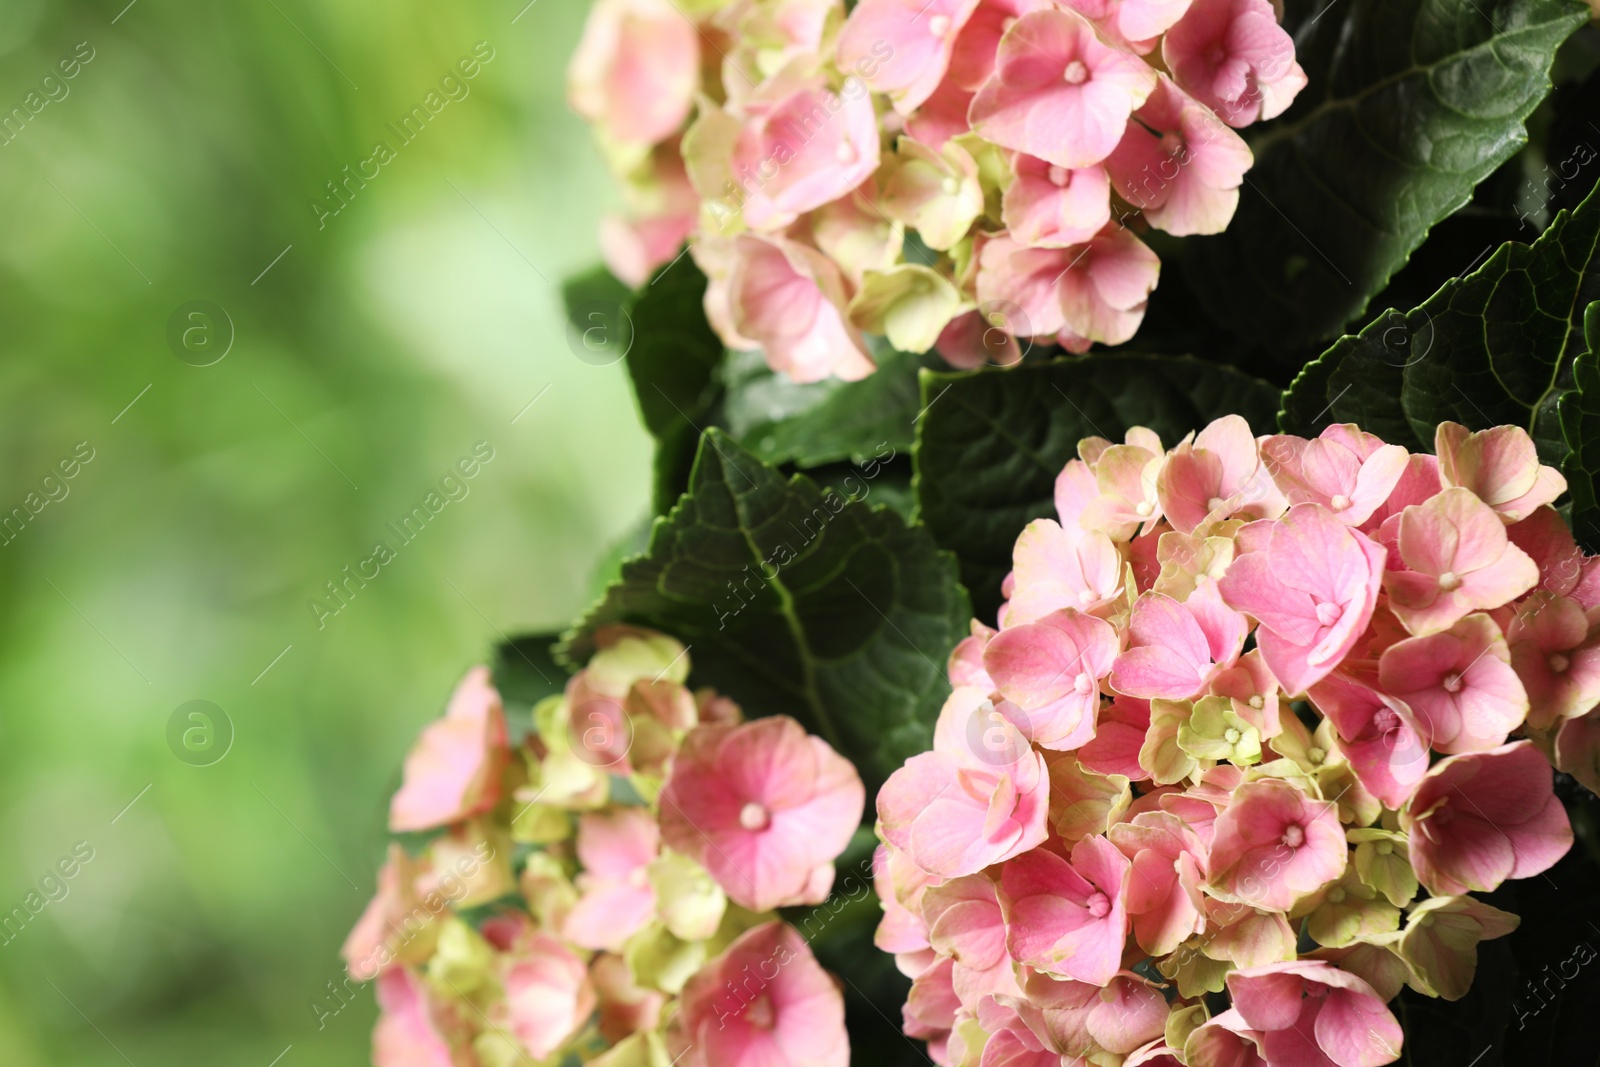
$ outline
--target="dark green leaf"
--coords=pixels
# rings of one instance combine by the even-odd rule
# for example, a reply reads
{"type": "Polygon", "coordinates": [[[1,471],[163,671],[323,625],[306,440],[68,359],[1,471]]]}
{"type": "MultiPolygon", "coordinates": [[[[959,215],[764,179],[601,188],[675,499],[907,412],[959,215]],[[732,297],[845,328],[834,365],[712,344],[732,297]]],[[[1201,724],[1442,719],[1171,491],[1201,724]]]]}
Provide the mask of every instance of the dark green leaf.
{"type": "Polygon", "coordinates": [[[792,463],[804,468],[841,461],[864,463],[868,458],[911,449],[920,401],[917,380],[918,368],[945,366],[936,355],[920,356],[897,351],[884,343],[874,353],[879,369],[861,381],[847,382],[835,379],[801,385],[769,370],[760,352],[729,352],[724,372],[725,394],[722,423],[730,433],[764,461],[775,464],[792,463]]]}
{"type": "Polygon", "coordinates": [[[518,636],[496,646],[491,669],[491,678],[505,705],[508,722],[515,744],[531,727],[531,707],[547,697],[562,692],[570,673],[555,661],[551,652],[558,635],[551,633],[518,636]]]}
{"type": "Polygon", "coordinates": [[[684,490],[701,429],[713,420],[720,391],[718,372],[724,348],[707,321],[702,305],[707,282],[692,262],[663,267],[648,284],[633,293],[602,267],[566,280],[562,290],[570,327],[569,345],[579,358],[601,367],[624,359],[643,423],[657,441],[653,482],[654,513],[665,512],[684,490]]]}
{"type": "Polygon", "coordinates": [[[842,463],[807,470],[806,475],[825,491],[830,488],[842,495],[889,507],[909,521],[915,521],[916,504],[912,484],[911,451],[891,453],[883,460],[872,459],[860,466],[842,463]]]}
{"type": "Polygon", "coordinates": [[[710,684],[742,703],[750,715],[792,714],[854,761],[871,787],[931,741],[931,727],[947,690],[943,660],[967,630],[970,605],[956,578],[956,560],[937,548],[926,531],[908,524],[894,511],[821,490],[802,475],[787,479],[714,428],[704,437],[685,497],[654,526],[647,553],[624,564],[621,578],[563,641],[557,653],[567,662],[583,662],[593,653],[595,631],[611,623],[634,623],[670,633],[692,648],[696,684],[710,684]]]}
{"type": "Polygon", "coordinates": [[[562,284],[563,305],[569,324],[580,336],[596,324],[590,315],[598,311],[605,318],[614,310],[626,306],[632,297],[629,289],[603,266],[568,278],[562,284]]]}
{"type": "Polygon", "coordinates": [[[1225,234],[1196,240],[1187,259],[1188,279],[1218,319],[1257,344],[1282,351],[1327,341],[1362,312],[1435,224],[1467,202],[1474,187],[1527,141],[1523,122],[1550,90],[1549,70],[1557,48],[1589,15],[1579,0],[1292,0],[1287,25],[1297,32],[1297,58],[1311,79],[1292,107],[1251,139],[1256,163],[1245,181],[1237,214],[1225,234]]]}
{"type": "MultiPolygon", "coordinates": [[[[1410,313],[1389,312],[1356,335],[1343,338],[1301,373],[1285,397],[1281,424],[1289,431],[1311,436],[1330,423],[1355,422],[1386,440],[1419,451],[1431,450],[1437,424],[1448,419],[1476,429],[1509,423],[1528,429],[1546,463],[1560,467],[1570,450],[1555,412],[1562,393],[1572,387],[1574,362],[1585,350],[1582,316],[1586,307],[1600,298],[1600,194],[1597,190],[1573,213],[1560,213],[1534,244],[1507,243],[1473,274],[1450,282],[1410,313]]],[[[1585,433],[1600,432],[1600,425],[1584,421],[1585,433]]]]}
{"type": "Polygon", "coordinates": [[[902,353],[879,341],[874,351],[880,369],[863,380],[796,383],[769,370],[760,352],[726,352],[706,318],[703,303],[707,281],[691,261],[663,269],[648,285],[630,294],[603,268],[569,280],[564,287],[574,352],[597,365],[624,358],[643,422],[656,441],[653,498],[657,515],[666,511],[684,490],[702,431],[721,426],[767,462],[807,469],[849,461],[860,464],[910,450],[919,403],[917,373],[921,366],[943,366],[938,357],[902,353]]]}
{"type": "Polygon", "coordinates": [[[1574,388],[1562,396],[1559,407],[1562,427],[1570,452],[1563,466],[1571,497],[1571,525],[1580,544],[1590,553],[1600,552],[1600,502],[1597,498],[1596,480],[1600,475],[1600,302],[1588,304],[1585,316],[1585,332],[1588,350],[1574,362],[1574,388]]]}
{"type": "Polygon", "coordinates": [[[1229,367],[1189,358],[1135,354],[1100,354],[1011,369],[922,374],[925,413],[920,420],[915,460],[919,515],[940,545],[958,554],[963,576],[983,619],[990,619],[999,603],[999,584],[1011,567],[1012,547],[1028,521],[1054,514],[1054,481],[1084,437],[1097,435],[1120,441],[1128,428],[1140,424],[1156,430],[1169,445],[1223,414],[1240,413],[1260,432],[1270,432],[1279,394],[1275,388],[1229,367]]]}
{"type": "Polygon", "coordinates": [[[667,266],[633,296],[626,309],[631,322],[632,343],[626,354],[627,366],[646,428],[658,439],[687,427],[697,435],[707,409],[715,399],[715,374],[723,353],[723,346],[707,321],[702,304],[707,282],[691,262],[667,266]]]}

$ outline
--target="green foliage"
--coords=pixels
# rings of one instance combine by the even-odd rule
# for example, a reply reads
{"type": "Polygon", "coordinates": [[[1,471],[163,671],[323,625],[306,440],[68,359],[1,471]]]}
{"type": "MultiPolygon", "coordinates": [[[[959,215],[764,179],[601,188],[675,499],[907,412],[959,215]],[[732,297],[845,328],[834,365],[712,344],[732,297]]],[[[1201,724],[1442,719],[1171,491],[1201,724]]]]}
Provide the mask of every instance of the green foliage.
{"type": "Polygon", "coordinates": [[[844,463],[860,464],[911,450],[920,402],[917,380],[919,368],[944,366],[938,356],[902,353],[880,339],[873,339],[877,371],[856,383],[834,379],[800,384],[770,370],[760,351],[725,351],[707,319],[702,305],[707,282],[691,262],[661,269],[648,285],[632,293],[601,267],[570,279],[562,287],[573,343],[587,351],[594,363],[624,358],[644,425],[656,440],[654,511],[663,514],[687,487],[701,432],[713,426],[722,428],[765,462],[808,470],[844,463]]]}
{"type": "Polygon", "coordinates": [[[1256,163],[1245,181],[1237,214],[1225,234],[1197,240],[1186,265],[1189,282],[1220,322],[1262,347],[1286,354],[1330,339],[1362,311],[1438,222],[1468,202],[1474,186],[1517,152],[1527,140],[1523,123],[1551,88],[1548,75],[1556,50],[1588,17],[1586,6],[1576,0],[1301,0],[1291,3],[1287,25],[1297,32],[1297,58],[1311,80],[1286,114],[1260,128],[1251,141],[1256,163]]]}
{"type": "Polygon", "coordinates": [[[492,659],[491,680],[502,699],[513,744],[517,744],[533,728],[531,708],[545,698],[562,692],[570,673],[554,659],[552,649],[559,635],[551,633],[519,635],[497,645],[492,659]]]}
{"type": "Polygon", "coordinates": [[[919,422],[915,481],[920,517],[940,545],[957,553],[980,618],[990,619],[999,603],[999,583],[1010,569],[1013,544],[1029,520],[1054,514],[1054,482],[1083,437],[1096,435],[1119,441],[1131,425],[1154,428],[1169,446],[1223,413],[1243,414],[1259,432],[1270,432],[1278,390],[1235,369],[1186,357],[1122,354],[1099,354],[1013,368],[954,373],[923,373],[922,385],[925,413],[919,422]]]}
{"type": "Polygon", "coordinates": [[[792,714],[854,761],[871,787],[931,742],[932,723],[947,691],[943,660],[967,630],[969,603],[957,580],[955,561],[928,536],[889,508],[873,507],[836,492],[822,492],[804,475],[787,479],[715,428],[703,437],[686,496],[655,525],[646,554],[624,563],[620,579],[559,645],[557,656],[579,664],[593,653],[598,629],[626,621],[678,636],[692,650],[696,684],[710,684],[742,703],[750,715],[792,714]]]}
{"type": "MultiPolygon", "coordinates": [[[[608,300],[614,300],[616,333],[609,348],[624,358],[642,420],[658,444],[654,461],[653,504],[656,514],[670,507],[686,484],[698,437],[720,395],[716,377],[724,349],[702,312],[706,280],[689,262],[666,266],[637,292],[627,293],[616,280],[610,296],[601,296],[589,315],[599,314],[604,325],[608,300]]],[[[570,284],[567,289],[569,317],[574,315],[570,284]]]]}
{"type": "Polygon", "coordinates": [[[1563,467],[1571,496],[1571,525],[1578,540],[1591,553],[1600,551],[1600,505],[1596,492],[1596,479],[1600,472],[1600,302],[1588,304],[1585,315],[1586,351],[1574,361],[1574,388],[1563,394],[1559,404],[1559,413],[1569,452],[1563,467]]]}
{"type": "Polygon", "coordinates": [[[725,372],[724,420],[727,430],[765,461],[774,464],[793,463],[805,469],[842,460],[860,464],[886,447],[907,452],[913,443],[915,422],[921,404],[917,378],[919,368],[944,367],[943,361],[934,355],[920,356],[897,351],[884,342],[876,346],[877,371],[857,383],[833,379],[801,385],[771,371],[759,352],[729,352],[725,372]]]}
{"type": "MultiPolygon", "coordinates": [[[[1405,314],[1393,310],[1355,335],[1343,338],[1301,373],[1285,396],[1280,421],[1285,430],[1311,436],[1330,423],[1353,422],[1391,442],[1422,451],[1431,450],[1436,425],[1448,419],[1476,429],[1505,424],[1521,425],[1530,432],[1545,463],[1567,467],[1577,481],[1587,482],[1600,442],[1592,351],[1593,329],[1586,340],[1583,314],[1600,296],[1600,193],[1597,189],[1572,213],[1561,212],[1533,245],[1511,242],[1500,247],[1483,266],[1464,278],[1453,279],[1419,307],[1405,314]],[[1589,388],[1574,395],[1580,357],[1592,353],[1582,364],[1589,388]]],[[[1587,484],[1574,489],[1586,527],[1592,527],[1593,491],[1587,484]]],[[[1595,533],[1586,529],[1584,539],[1594,544],[1595,533]]]]}

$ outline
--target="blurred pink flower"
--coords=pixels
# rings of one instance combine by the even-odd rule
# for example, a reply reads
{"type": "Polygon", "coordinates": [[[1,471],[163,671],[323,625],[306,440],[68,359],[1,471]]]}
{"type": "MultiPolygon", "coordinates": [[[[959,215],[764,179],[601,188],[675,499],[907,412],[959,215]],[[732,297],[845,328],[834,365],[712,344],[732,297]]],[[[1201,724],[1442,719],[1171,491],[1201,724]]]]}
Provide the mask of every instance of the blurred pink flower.
{"type": "Polygon", "coordinates": [[[660,795],[661,838],[669,847],[700,862],[734,902],[755,911],[824,900],[833,882],[833,860],[842,852],[860,823],[865,790],[853,765],[788,716],[773,716],[734,726],[703,726],[687,734],[660,795]]]}
{"type": "Polygon", "coordinates": [[[837,48],[837,65],[846,72],[870,71],[859,76],[876,92],[887,93],[900,113],[909,115],[927,100],[944,77],[959,35],[978,5],[978,0],[860,0],[842,29],[837,48]]]}
{"type": "Polygon", "coordinates": [[[690,1044],[685,1057],[689,1067],[847,1067],[851,1055],[844,1025],[844,1002],[834,979],[818,965],[808,945],[794,928],[775,920],[745,932],[689,980],[680,1000],[680,1020],[690,1044]]]}
{"type": "Polygon", "coordinates": [[[732,327],[739,338],[747,338],[763,349],[770,367],[798,382],[818,381],[831,377],[857,381],[875,369],[860,333],[846,321],[844,310],[848,301],[840,269],[818,251],[787,239],[746,234],[734,240],[735,256],[726,286],[732,327]]]}
{"type": "Polygon", "coordinates": [[[494,808],[502,793],[501,773],[508,757],[506,724],[500,697],[491,684],[488,668],[479,666],[468,672],[452,695],[445,717],[427,726],[406,758],[402,786],[390,802],[389,829],[395,833],[421,831],[461,821],[494,808]]]}
{"type": "Polygon", "coordinates": [[[576,112],[601,127],[604,136],[617,143],[653,145],[667,139],[681,127],[690,111],[700,74],[699,36],[694,26],[667,0],[599,0],[590,11],[583,34],[567,70],[568,100],[576,112]]]}
{"type": "Polygon", "coordinates": [[[372,1061],[375,1067],[461,1067],[470,1062],[462,1025],[449,1008],[433,998],[424,979],[408,967],[387,970],[377,978],[376,993],[380,1014],[372,1035],[372,1061]]]}
{"type": "Polygon", "coordinates": [[[564,935],[581,948],[620,951],[625,941],[655,916],[655,894],[648,879],[648,865],[659,855],[660,833],[655,817],[646,808],[620,808],[610,811],[586,813],[579,817],[576,849],[582,869],[575,882],[581,894],[565,920],[564,935]]]}
{"type": "Polygon", "coordinates": [[[502,960],[501,982],[504,988],[510,1028],[529,1056],[540,1061],[553,1054],[586,1023],[598,1002],[584,962],[556,938],[537,931],[519,942],[512,954],[502,960]]]}

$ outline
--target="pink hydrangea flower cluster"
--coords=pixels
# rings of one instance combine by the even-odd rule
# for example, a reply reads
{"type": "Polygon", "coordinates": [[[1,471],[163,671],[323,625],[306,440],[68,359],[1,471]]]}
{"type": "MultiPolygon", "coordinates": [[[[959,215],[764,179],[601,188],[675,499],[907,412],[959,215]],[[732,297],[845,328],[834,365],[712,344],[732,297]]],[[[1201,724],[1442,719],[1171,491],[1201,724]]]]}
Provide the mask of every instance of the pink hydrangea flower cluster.
{"type": "Polygon", "coordinates": [[[1058,518],[1033,521],[1018,539],[996,630],[977,622],[949,660],[953,692],[941,713],[932,750],[908,760],[878,795],[878,880],[884,911],[877,941],[914,980],[903,1022],[940,1063],[962,1067],[1378,1065],[1398,1059],[1403,1035],[1387,1004],[1402,988],[1457,1000],[1473,982],[1479,941],[1510,933],[1519,919],[1470,895],[1550,869],[1574,841],[1549,763],[1600,789],[1600,557],[1584,556],[1553,504],[1567,486],[1520,428],[1438,427],[1435,455],[1410,454],[1350,425],[1332,425],[1315,439],[1254,435],[1242,418],[1228,415],[1167,449],[1151,430],[1132,429],[1121,444],[1089,437],[1055,483],[1058,518]],[[1232,1006],[1212,1016],[1204,997],[1225,991],[1232,1006]]]}
{"type": "Polygon", "coordinates": [[[602,248],[612,272],[635,287],[677,256],[684,240],[709,281],[707,317],[730,348],[763,350],[772,368],[797,380],[860,379],[875,368],[864,334],[884,335],[902,351],[937,351],[956,367],[1020,360],[1018,338],[1054,341],[1075,352],[1132,338],[1159,278],[1159,258],[1138,235],[1154,228],[1175,235],[1216,234],[1228,226],[1253,157],[1236,129],[1283,113],[1307,81],[1271,0],[859,0],[847,15],[844,0],[598,0],[569,70],[569,100],[593,126],[608,162],[623,182],[631,214],[602,222],[602,248]],[[907,257],[907,231],[915,231],[921,248],[907,257]]]}
{"type": "Polygon", "coordinates": [[[500,697],[481,666],[460,682],[444,718],[427,727],[406,761],[404,780],[390,807],[390,830],[428,836],[420,852],[392,844],[376,894],[342,948],[352,980],[375,981],[381,1015],[373,1036],[375,1067],[493,1067],[582,1061],[604,1067],[846,1067],[849,1055],[841,993],[798,931],[773,914],[779,906],[821,903],[833,885],[833,863],[861,823],[864,786],[850,763],[787,716],[744,721],[739,707],[713,693],[685,688],[690,662],[682,644],[658,634],[619,627],[600,636],[600,650],[564,690],[533,709],[534,731],[513,747],[500,697]]]}

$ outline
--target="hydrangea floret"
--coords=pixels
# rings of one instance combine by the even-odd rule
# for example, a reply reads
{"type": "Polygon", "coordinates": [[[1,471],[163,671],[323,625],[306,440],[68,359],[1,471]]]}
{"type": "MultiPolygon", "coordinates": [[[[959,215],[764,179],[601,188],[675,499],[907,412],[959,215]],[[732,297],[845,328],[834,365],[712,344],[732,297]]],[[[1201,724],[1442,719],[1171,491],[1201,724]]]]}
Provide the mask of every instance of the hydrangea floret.
{"type": "Polygon", "coordinates": [[[606,161],[622,184],[628,212],[602,220],[600,245],[611,272],[635,288],[679,256],[683,241],[709,282],[705,300],[709,320],[729,348],[762,350],[773,369],[798,381],[863,378],[876,368],[865,334],[882,335],[904,351],[936,351],[958,368],[1016,361],[1034,339],[1078,352],[1132,338],[1159,278],[1160,260],[1141,236],[1155,229],[1176,236],[1220,233],[1231,221],[1253,154],[1236,130],[1283,113],[1307,82],[1272,0],[861,0],[850,7],[837,0],[597,0],[568,71],[569,102],[592,125],[606,161]]]}
{"type": "Polygon", "coordinates": [[[1248,1067],[1265,1064],[1376,1067],[1399,1059],[1405,1034],[1387,1004],[1406,986],[1425,996],[1459,1000],[1472,986],[1479,942],[1511,933],[1519,918],[1472,896],[1548,870],[1570,849],[1574,833],[1553,788],[1552,764],[1600,792],[1600,701],[1594,651],[1600,638],[1600,557],[1585,556],[1553,504],[1566,487],[1521,428],[1438,427],[1435,455],[1411,454],[1351,425],[1331,425],[1315,439],[1254,435],[1242,417],[1226,416],[1168,448],[1142,427],[1118,443],[1089,437],[1056,481],[1056,517],[1036,520],[1018,538],[996,630],[976,621],[948,664],[954,691],[941,711],[932,751],[910,759],[879,792],[877,882],[884,912],[876,941],[913,980],[903,1027],[946,1067],[1248,1067]]]}
{"type": "Polygon", "coordinates": [[[746,720],[738,705],[708,690],[690,691],[688,650],[663,635],[620,627],[601,632],[597,653],[561,692],[532,708],[533,729],[514,741],[502,702],[485,667],[471,670],[456,689],[445,717],[427,727],[406,760],[404,780],[390,807],[390,829],[404,838],[391,846],[375,895],[342,948],[352,980],[375,983],[381,1013],[372,1038],[375,1067],[504,1067],[582,1062],[606,1067],[847,1067],[849,1054],[840,984],[817,963],[806,938],[776,915],[775,908],[823,902],[834,882],[833,864],[859,827],[865,806],[864,786],[850,763],[787,716],[746,720]]]}

